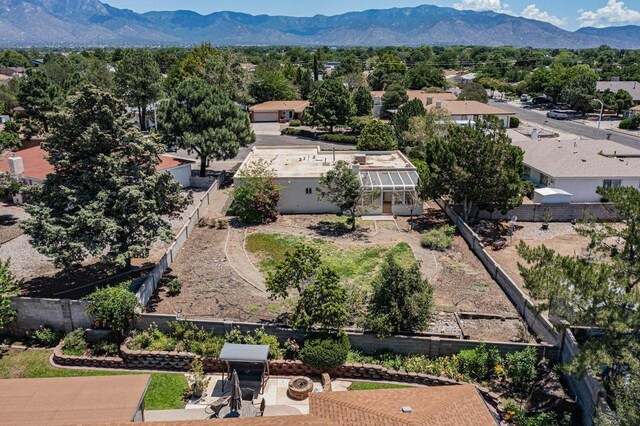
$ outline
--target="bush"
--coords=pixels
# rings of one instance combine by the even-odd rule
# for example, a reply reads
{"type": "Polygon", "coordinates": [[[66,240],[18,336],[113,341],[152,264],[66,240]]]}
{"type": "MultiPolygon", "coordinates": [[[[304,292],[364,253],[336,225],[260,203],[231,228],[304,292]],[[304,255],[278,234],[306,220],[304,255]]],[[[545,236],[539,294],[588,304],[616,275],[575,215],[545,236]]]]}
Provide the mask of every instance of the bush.
{"type": "Polygon", "coordinates": [[[77,329],[72,332],[66,335],[63,341],[62,351],[64,355],[79,356],[84,355],[87,350],[88,346],[84,336],[84,329],[77,329]]]}
{"type": "Polygon", "coordinates": [[[316,134],[312,131],[309,131],[309,130],[292,127],[288,127],[284,129],[280,132],[284,135],[296,136],[308,138],[315,139],[316,134]]]}
{"type": "Polygon", "coordinates": [[[515,117],[511,117],[510,122],[510,128],[518,128],[520,125],[520,120],[519,118],[514,116],[515,117]]]}
{"type": "Polygon", "coordinates": [[[95,355],[114,356],[119,355],[119,347],[118,343],[112,340],[105,340],[95,344],[92,349],[92,353],[95,355]]]}
{"type": "Polygon", "coordinates": [[[625,119],[620,122],[619,127],[620,129],[631,130],[637,130],[640,126],[640,115],[633,115],[632,117],[625,119]]]}
{"type": "Polygon", "coordinates": [[[8,121],[8,122],[4,124],[4,131],[11,133],[18,134],[19,134],[21,129],[21,125],[19,122],[15,121],[8,121]]]}
{"type": "Polygon", "coordinates": [[[130,282],[126,282],[118,286],[109,287],[96,290],[87,299],[91,302],[87,308],[87,313],[93,316],[95,326],[99,328],[108,328],[119,337],[123,337],[129,329],[131,324],[139,315],[138,310],[140,305],[136,295],[129,290],[130,282]]]}
{"type": "Polygon", "coordinates": [[[181,291],[182,287],[182,283],[177,279],[172,279],[167,285],[167,293],[170,297],[177,296],[181,291]]]}
{"type": "Polygon", "coordinates": [[[367,124],[368,124],[375,120],[372,116],[354,116],[349,119],[348,125],[353,133],[360,134],[367,124]]]}
{"type": "Polygon", "coordinates": [[[456,227],[452,225],[447,225],[439,228],[426,231],[422,234],[421,243],[422,247],[433,250],[445,251],[453,245],[456,227]]]}
{"type": "Polygon", "coordinates": [[[301,121],[297,119],[293,119],[289,121],[289,126],[292,127],[297,127],[301,126],[301,121]]]}
{"type": "Polygon", "coordinates": [[[61,339],[61,334],[48,326],[42,326],[28,334],[33,345],[41,347],[53,347],[57,346],[61,339]]]}
{"type": "Polygon", "coordinates": [[[537,376],[536,366],[537,360],[537,353],[534,347],[529,347],[522,351],[507,354],[506,359],[506,374],[508,378],[510,378],[515,390],[522,393],[526,393],[535,381],[537,376]]]}
{"type": "Polygon", "coordinates": [[[163,351],[173,351],[176,347],[177,341],[173,338],[160,331],[155,324],[152,324],[147,330],[139,332],[135,332],[128,344],[128,348],[136,350],[163,351]]]}
{"type": "Polygon", "coordinates": [[[278,204],[280,197],[280,187],[271,179],[266,178],[259,180],[253,180],[242,184],[236,187],[233,193],[233,204],[229,211],[229,214],[236,215],[243,223],[260,224],[276,221],[278,213],[278,204]]]}
{"type": "Polygon", "coordinates": [[[234,328],[227,332],[224,337],[224,341],[230,343],[245,344],[270,345],[269,356],[270,359],[278,359],[282,358],[282,351],[280,348],[279,342],[275,336],[267,334],[263,328],[256,329],[253,333],[248,332],[243,335],[239,328],[234,328]]]}
{"type": "Polygon", "coordinates": [[[344,364],[346,361],[351,347],[350,342],[346,333],[341,333],[337,335],[317,335],[307,337],[300,354],[302,362],[311,367],[316,368],[324,372],[328,372],[344,364]]]}
{"type": "Polygon", "coordinates": [[[464,375],[478,382],[489,379],[491,375],[495,373],[496,367],[502,364],[502,359],[499,352],[496,348],[491,348],[487,349],[485,345],[482,344],[472,349],[460,351],[457,356],[459,363],[459,371],[464,375]]]}
{"type": "Polygon", "coordinates": [[[322,134],[317,138],[326,142],[336,143],[351,144],[356,144],[358,140],[357,136],[353,135],[333,134],[322,134]]]}

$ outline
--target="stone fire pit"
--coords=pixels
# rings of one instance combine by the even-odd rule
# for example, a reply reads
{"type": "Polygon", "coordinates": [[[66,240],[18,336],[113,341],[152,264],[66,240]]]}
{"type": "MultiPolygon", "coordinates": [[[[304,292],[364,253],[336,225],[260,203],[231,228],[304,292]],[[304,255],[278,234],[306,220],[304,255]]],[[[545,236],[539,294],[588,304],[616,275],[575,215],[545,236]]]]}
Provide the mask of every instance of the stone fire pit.
{"type": "Polygon", "coordinates": [[[288,385],[288,394],[290,398],[300,401],[308,398],[313,389],[313,382],[310,378],[306,377],[297,377],[292,379],[291,379],[288,385]]]}

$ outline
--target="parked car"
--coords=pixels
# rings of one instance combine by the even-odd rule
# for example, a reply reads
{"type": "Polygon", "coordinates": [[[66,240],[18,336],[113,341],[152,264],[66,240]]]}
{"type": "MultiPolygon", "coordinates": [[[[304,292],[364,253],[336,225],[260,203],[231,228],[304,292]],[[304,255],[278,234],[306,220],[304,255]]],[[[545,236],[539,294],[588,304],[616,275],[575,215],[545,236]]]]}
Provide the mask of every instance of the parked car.
{"type": "Polygon", "coordinates": [[[529,98],[527,94],[523,94],[522,96],[521,94],[520,101],[523,103],[525,103],[529,101],[529,98]]]}
{"type": "Polygon", "coordinates": [[[550,111],[545,115],[549,118],[555,119],[558,120],[566,120],[572,118],[574,112],[569,110],[563,110],[555,109],[550,111]]]}

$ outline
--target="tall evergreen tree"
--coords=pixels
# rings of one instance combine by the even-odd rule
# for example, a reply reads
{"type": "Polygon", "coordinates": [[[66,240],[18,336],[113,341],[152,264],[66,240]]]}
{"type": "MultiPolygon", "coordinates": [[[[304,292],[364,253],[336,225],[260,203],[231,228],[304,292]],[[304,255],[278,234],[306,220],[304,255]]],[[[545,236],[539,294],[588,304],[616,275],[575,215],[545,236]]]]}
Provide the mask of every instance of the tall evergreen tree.
{"type": "Polygon", "coordinates": [[[17,99],[29,117],[41,123],[46,133],[49,133],[49,120],[48,115],[52,113],[57,105],[60,103],[60,88],[50,80],[48,76],[42,72],[38,71],[32,71],[29,76],[21,80],[17,99]]]}
{"type": "Polygon", "coordinates": [[[129,106],[137,108],[138,112],[140,129],[146,130],[146,117],[148,105],[158,100],[160,96],[162,87],[162,77],[160,68],[149,50],[145,49],[140,49],[136,50],[130,50],[125,53],[124,57],[117,67],[115,78],[117,91],[125,100],[129,106]]]}
{"type": "Polygon", "coordinates": [[[332,134],[336,125],[342,125],[346,124],[349,118],[354,115],[355,111],[349,92],[339,80],[335,79],[329,79],[323,81],[321,85],[311,94],[310,98],[312,103],[313,113],[313,121],[321,125],[329,127],[332,134]]]}
{"type": "Polygon", "coordinates": [[[406,90],[400,83],[395,83],[388,86],[384,93],[382,97],[382,105],[383,113],[387,113],[388,111],[397,109],[400,106],[408,101],[408,96],[406,90]]]}
{"type": "Polygon", "coordinates": [[[392,116],[392,123],[396,136],[398,140],[398,144],[401,150],[404,150],[407,144],[405,138],[405,133],[409,131],[410,125],[410,119],[414,117],[424,117],[426,113],[422,100],[418,99],[412,99],[399,108],[398,112],[392,116]]]}
{"type": "Polygon", "coordinates": [[[384,122],[377,120],[371,120],[363,129],[357,141],[357,149],[365,151],[385,151],[396,150],[398,147],[397,141],[392,127],[384,122]]]}
{"type": "Polygon", "coordinates": [[[352,95],[354,105],[356,110],[355,114],[358,116],[370,116],[372,112],[374,105],[374,101],[370,91],[365,87],[359,87],[352,95]]]}
{"type": "Polygon", "coordinates": [[[209,159],[224,160],[233,158],[237,155],[240,148],[254,142],[256,137],[251,129],[249,115],[240,110],[236,104],[218,89],[201,80],[190,79],[180,83],[168,101],[162,104],[159,118],[161,132],[167,143],[175,143],[185,149],[195,151],[201,161],[200,177],[206,176],[206,167],[209,159]]]}
{"type": "Polygon", "coordinates": [[[79,95],[69,99],[69,108],[52,115],[52,132],[42,146],[54,171],[45,178],[43,185],[30,187],[26,210],[31,216],[22,226],[36,249],[53,260],[58,267],[71,267],[91,257],[102,257],[104,261],[120,266],[129,266],[132,258],[143,258],[148,256],[151,245],[159,238],[171,239],[171,227],[166,218],[175,216],[185,208],[188,200],[181,193],[179,185],[170,174],[156,172],[161,146],[149,138],[145,138],[132,126],[124,104],[111,95],[87,86],[79,95]]]}

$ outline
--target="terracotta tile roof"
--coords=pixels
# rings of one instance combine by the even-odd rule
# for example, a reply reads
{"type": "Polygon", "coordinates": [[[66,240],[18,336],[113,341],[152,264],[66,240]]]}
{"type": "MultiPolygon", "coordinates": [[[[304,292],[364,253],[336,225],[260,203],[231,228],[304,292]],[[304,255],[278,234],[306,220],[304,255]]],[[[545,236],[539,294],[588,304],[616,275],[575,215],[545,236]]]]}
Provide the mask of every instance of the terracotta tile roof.
{"type": "Polygon", "coordinates": [[[254,105],[250,109],[251,112],[267,112],[288,111],[292,110],[298,113],[302,113],[311,103],[308,101],[304,101],[292,100],[290,101],[270,101],[254,105]]]}
{"type": "MultiPolygon", "coordinates": [[[[508,111],[486,104],[476,101],[452,101],[444,100],[442,103],[442,109],[447,111],[451,116],[464,115],[478,116],[491,115],[515,115],[515,113],[508,111]]],[[[435,101],[434,104],[428,106],[428,108],[436,108],[435,101]]]]}
{"type": "MultiPolygon", "coordinates": [[[[0,158],[0,172],[9,172],[8,158],[14,156],[23,158],[24,171],[24,177],[40,180],[44,179],[46,175],[53,172],[53,168],[50,163],[46,160],[46,152],[39,145],[26,148],[13,153],[9,152],[4,153],[0,158]]],[[[159,156],[161,162],[156,167],[157,171],[168,170],[187,163],[187,161],[176,159],[172,157],[164,155],[159,156]]]]}
{"type": "Polygon", "coordinates": [[[121,422],[131,422],[143,398],[151,377],[147,375],[109,376],[62,378],[18,379],[0,380],[0,408],[1,418],[0,423],[16,425],[58,425],[121,422]]]}
{"type": "Polygon", "coordinates": [[[461,426],[495,426],[496,422],[486,406],[484,401],[474,385],[457,385],[455,386],[425,387],[347,392],[331,392],[312,394],[310,400],[311,413],[341,425],[389,424],[400,425],[461,426]],[[411,407],[412,413],[402,413],[402,407],[411,407]]]}

